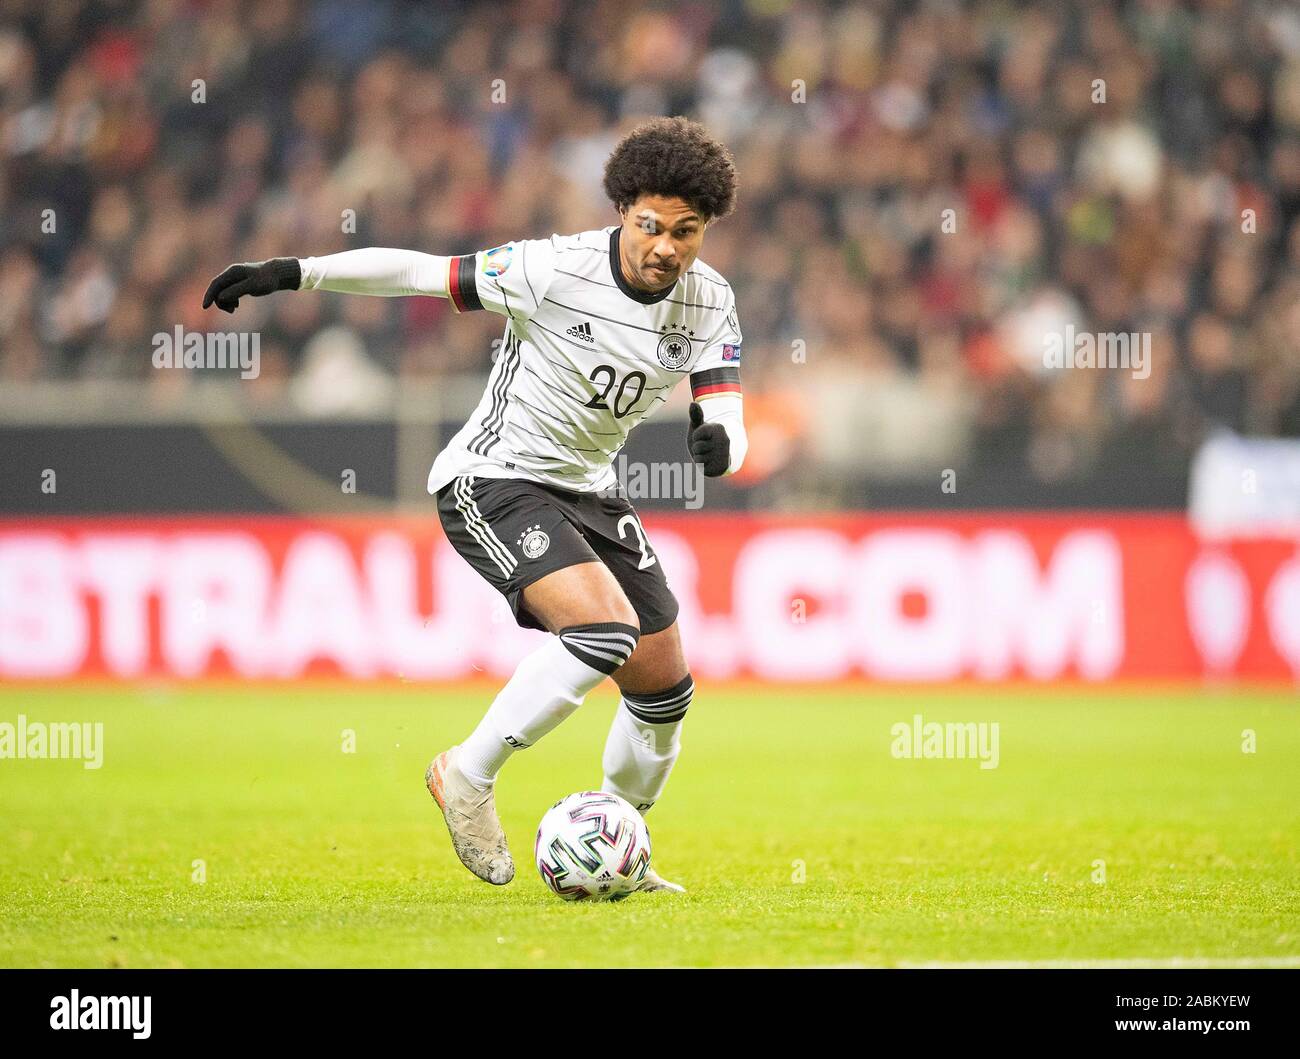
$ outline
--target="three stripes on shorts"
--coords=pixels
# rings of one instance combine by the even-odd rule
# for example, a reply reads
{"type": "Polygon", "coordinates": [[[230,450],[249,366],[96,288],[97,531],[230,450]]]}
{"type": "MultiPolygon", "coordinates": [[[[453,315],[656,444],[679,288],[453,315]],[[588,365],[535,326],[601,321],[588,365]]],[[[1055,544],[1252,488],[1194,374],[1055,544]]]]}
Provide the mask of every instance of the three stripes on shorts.
{"type": "Polygon", "coordinates": [[[510,577],[517,565],[517,560],[502,541],[498,538],[481,514],[472,496],[472,478],[468,476],[454,478],[453,491],[457,510],[461,514],[468,532],[488,554],[506,578],[510,577]]]}
{"type": "Polygon", "coordinates": [[[608,675],[613,673],[628,661],[639,639],[639,631],[637,627],[617,622],[605,622],[571,626],[560,630],[558,634],[560,641],[573,656],[598,671],[608,675]]]}

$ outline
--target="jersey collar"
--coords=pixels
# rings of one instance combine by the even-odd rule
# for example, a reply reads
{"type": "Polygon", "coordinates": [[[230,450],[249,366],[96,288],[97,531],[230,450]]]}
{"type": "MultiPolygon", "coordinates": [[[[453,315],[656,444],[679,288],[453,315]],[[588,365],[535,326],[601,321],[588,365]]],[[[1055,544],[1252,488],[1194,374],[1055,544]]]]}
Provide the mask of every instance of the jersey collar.
{"type": "Polygon", "coordinates": [[[609,260],[611,273],[618,288],[624,295],[642,304],[655,304],[666,298],[675,287],[676,283],[659,292],[652,293],[639,290],[631,286],[624,277],[621,270],[619,250],[621,227],[615,225],[610,235],[609,260]]]}

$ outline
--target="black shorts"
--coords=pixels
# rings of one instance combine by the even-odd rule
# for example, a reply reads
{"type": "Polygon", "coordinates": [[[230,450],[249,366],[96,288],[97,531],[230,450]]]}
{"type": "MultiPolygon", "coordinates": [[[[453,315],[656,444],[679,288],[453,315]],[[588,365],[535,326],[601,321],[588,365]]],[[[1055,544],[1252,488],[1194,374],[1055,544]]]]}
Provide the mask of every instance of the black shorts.
{"type": "Polygon", "coordinates": [[[642,635],[665,630],[676,620],[679,608],[633,506],[623,497],[565,490],[526,480],[462,476],[453,480],[437,492],[439,516],[446,535],[456,551],[508,600],[519,626],[544,629],[522,602],[523,589],[543,576],[569,566],[600,560],[613,573],[638,617],[642,635]]]}

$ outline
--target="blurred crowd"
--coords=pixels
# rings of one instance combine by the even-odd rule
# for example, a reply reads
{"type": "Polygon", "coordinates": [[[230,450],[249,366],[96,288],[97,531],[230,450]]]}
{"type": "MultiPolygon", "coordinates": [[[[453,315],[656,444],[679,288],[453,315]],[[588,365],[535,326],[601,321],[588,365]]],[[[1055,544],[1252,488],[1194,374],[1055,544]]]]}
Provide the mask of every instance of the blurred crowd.
{"type": "MultiPolygon", "coordinates": [[[[838,481],[974,466],[1052,483],[1091,473],[1124,477],[1135,462],[1181,475],[1198,440],[1215,429],[1300,436],[1300,7],[1286,0],[1122,3],[886,0],[843,4],[776,0],[643,4],[615,0],[452,3],[244,0],[0,0],[0,382],[110,376],[140,381],[141,399],[189,380],[151,369],[151,335],[174,328],[227,329],[230,319],[199,307],[208,280],[230,262],[383,244],[447,254],[615,223],[599,187],[604,159],[620,134],[646,115],[684,113],[703,121],[734,150],[741,183],[738,211],[708,231],[703,257],[733,282],[746,339],[743,372],[752,427],[751,479],[790,472],[838,481]],[[1043,331],[1069,324],[1079,331],[1150,333],[1151,372],[1044,368],[1043,331]]],[[[486,371],[501,321],[484,313],[454,318],[441,299],[376,299],[316,294],[261,299],[242,309],[236,326],[261,330],[262,375],[248,386],[271,399],[289,395],[327,412],[411,378],[486,371]]]]}

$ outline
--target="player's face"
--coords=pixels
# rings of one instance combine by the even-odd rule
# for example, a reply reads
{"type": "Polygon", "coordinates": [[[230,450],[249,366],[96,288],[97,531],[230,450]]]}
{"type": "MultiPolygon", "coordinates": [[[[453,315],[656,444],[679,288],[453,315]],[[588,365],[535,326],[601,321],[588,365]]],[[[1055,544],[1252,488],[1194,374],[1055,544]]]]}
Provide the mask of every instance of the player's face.
{"type": "Polygon", "coordinates": [[[644,291],[657,291],[672,286],[697,258],[702,243],[706,221],[681,198],[646,194],[622,212],[623,222],[620,240],[620,257],[625,277],[632,286],[644,291]]]}

